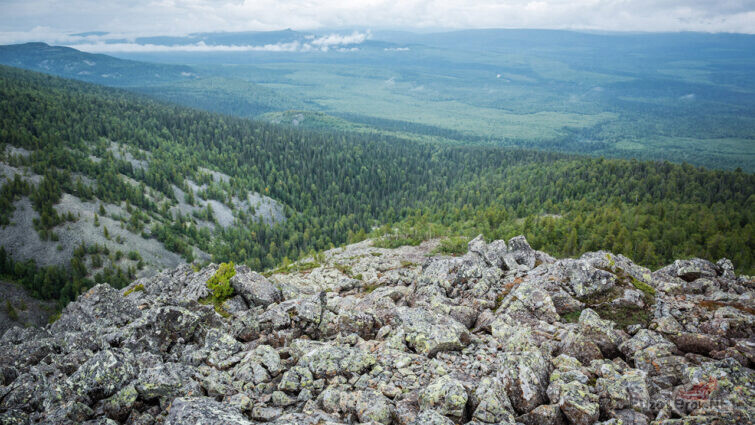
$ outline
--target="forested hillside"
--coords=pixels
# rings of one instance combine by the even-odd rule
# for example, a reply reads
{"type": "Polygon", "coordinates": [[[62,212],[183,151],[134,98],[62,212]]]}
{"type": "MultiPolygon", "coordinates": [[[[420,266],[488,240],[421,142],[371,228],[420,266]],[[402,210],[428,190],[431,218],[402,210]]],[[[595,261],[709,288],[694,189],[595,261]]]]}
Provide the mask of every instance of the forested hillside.
{"type": "Polygon", "coordinates": [[[45,43],[38,42],[21,44],[0,46],[0,63],[7,65],[100,84],[115,86],[148,86],[179,81],[190,81],[199,78],[191,67],[183,65],[168,65],[127,60],[115,58],[107,55],[86,53],[72,48],[61,46],[51,46],[45,43]]]}
{"type": "Polygon", "coordinates": [[[60,200],[83,200],[98,206],[91,219],[110,244],[112,229],[98,224],[103,215],[121,230],[118,250],[100,246],[79,246],[65,263],[39,269],[35,263],[11,260],[15,253],[0,249],[0,274],[20,281],[37,295],[66,302],[98,280],[122,286],[138,271],[144,253],[129,244],[129,233],[181,255],[184,261],[235,261],[260,271],[346,241],[388,233],[382,244],[413,243],[426,236],[485,234],[499,239],[524,232],[534,247],[562,255],[603,248],[622,253],[651,268],[680,257],[731,258],[740,272],[753,273],[755,175],[742,172],[717,171],[668,163],[610,160],[498,147],[446,146],[370,134],[307,132],[160,103],[131,93],[0,66],[0,159],[4,172],[0,194],[0,245],[14,225],[13,212],[26,201],[38,216],[33,225],[40,239],[55,241],[61,231],[90,216],[62,212],[60,200]],[[242,210],[238,207],[254,193],[282,206],[284,220],[259,220],[253,208],[242,210]],[[233,212],[222,221],[218,209],[233,212]]]}

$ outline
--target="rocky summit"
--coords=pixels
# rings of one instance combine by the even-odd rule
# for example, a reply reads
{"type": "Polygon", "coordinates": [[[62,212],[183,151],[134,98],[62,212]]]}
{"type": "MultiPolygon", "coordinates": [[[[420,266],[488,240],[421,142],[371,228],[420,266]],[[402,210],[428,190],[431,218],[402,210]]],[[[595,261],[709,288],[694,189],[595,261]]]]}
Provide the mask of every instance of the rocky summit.
{"type": "Polygon", "coordinates": [[[459,256],[436,255],[439,240],[395,249],[376,248],[370,240],[320,254],[264,276],[241,266],[223,271],[231,288],[223,299],[215,302],[208,282],[223,269],[213,264],[197,272],[189,265],[136,281],[121,291],[101,283],[67,306],[58,320],[44,328],[11,328],[0,339],[0,424],[261,424],[504,424],[545,425],[568,424],[746,424],[755,422],[755,283],[751,277],[735,275],[731,261],[681,260],[653,272],[623,256],[602,252],[587,253],[577,259],[557,259],[531,248],[524,237],[486,243],[480,236],[468,243],[468,252],[459,256]]]}

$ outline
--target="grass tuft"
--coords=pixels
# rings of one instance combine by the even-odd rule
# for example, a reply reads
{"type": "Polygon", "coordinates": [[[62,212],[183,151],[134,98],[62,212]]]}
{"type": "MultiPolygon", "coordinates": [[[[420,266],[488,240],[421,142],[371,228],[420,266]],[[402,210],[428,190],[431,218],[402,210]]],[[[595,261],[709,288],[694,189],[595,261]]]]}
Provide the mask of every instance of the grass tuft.
{"type": "Polygon", "coordinates": [[[139,291],[145,291],[145,288],[143,284],[138,284],[124,292],[124,296],[127,296],[134,292],[139,291]]]}
{"type": "Polygon", "coordinates": [[[462,255],[466,253],[468,248],[468,238],[461,236],[453,237],[446,238],[440,241],[440,245],[434,249],[432,253],[435,254],[458,255],[462,255]]]}

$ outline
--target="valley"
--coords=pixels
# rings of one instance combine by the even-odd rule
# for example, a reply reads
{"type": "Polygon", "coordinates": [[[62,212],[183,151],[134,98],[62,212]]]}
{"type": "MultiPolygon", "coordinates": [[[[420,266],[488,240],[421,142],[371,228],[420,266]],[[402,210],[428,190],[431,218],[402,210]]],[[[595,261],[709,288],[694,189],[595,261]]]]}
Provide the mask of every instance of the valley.
{"type": "Polygon", "coordinates": [[[690,163],[713,168],[755,170],[755,104],[752,99],[755,92],[755,37],[744,34],[647,34],[528,30],[472,30],[424,34],[378,31],[371,33],[312,33],[293,31],[233,33],[206,33],[175,37],[138,39],[126,44],[116,39],[94,47],[84,38],[70,46],[108,52],[108,56],[37,44],[0,47],[0,63],[136,91],[161,100],[235,116],[280,121],[277,117],[290,111],[318,114],[317,128],[378,133],[431,142],[518,147],[601,156],[690,163]],[[336,43],[328,47],[313,40],[336,43]]]}
{"type": "Polygon", "coordinates": [[[278,116],[291,121],[289,125],[263,123],[162,103],[138,94],[5,67],[0,68],[1,111],[2,227],[0,274],[30,290],[32,295],[65,304],[94,284],[104,282],[120,288],[135,278],[181,264],[231,261],[264,271],[342,244],[374,236],[386,246],[413,245],[429,238],[479,234],[496,239],[524,233],[534,246],[561,256],[605,248],[631,256],[644,265],[654,268],[678,256],[729,257],[741,272],[753,271],[752,195],[755,177],[742,171],[718,171],[663,162],[595,158],[476,144],[441,143],[408,136],[412,127],[370,132],[368,125],[344,128],[318,127],[329,116],[294,113],[278,116]]]}

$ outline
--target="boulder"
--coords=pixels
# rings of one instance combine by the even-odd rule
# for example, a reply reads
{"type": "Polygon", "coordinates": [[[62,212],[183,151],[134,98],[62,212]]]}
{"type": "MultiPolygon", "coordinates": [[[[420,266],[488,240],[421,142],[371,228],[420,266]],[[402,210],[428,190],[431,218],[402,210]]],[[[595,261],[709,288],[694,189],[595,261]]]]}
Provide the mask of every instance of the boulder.
{"type": "Polygon", "coordinates": [[[374,365],[376,361],[374,356],[369,353],[359,349],[350,347],[343,347],[323,344],[314,347],[311,351],[306,352],[298,361],[298,365],[309,369],[315,378],[329,378],[338,375],[345,375],[349,376],[358,375],[367,370],[374,365]]]}
{"type": "Polygon", "coordinates": [[[373,390],[359,391],[356,404],[356,415],[360,422],[366,423],[371,422],[388,425],[392,422],[393,408],[389,400],[379,392],[373,390]]]}
{"type": "Polygon", "coordinates": [[[104,350],[91,357],[69,378],[67,382],[75,393],[93,400],[99,400],[113,395],[136,376],[136,370],[133,365],[135,360],[129,353],[117,350],[104,350]]]}
{"type": "Polygon", "coordinates": [[[508,423],[514,421],[513,413],[513,408],[500,380],[488,378],[483,378],[472,395],[473,406],[475,406],[472,416],[473,419],[486,423],[508,423]]]}
{"type": "Polygon", "coordinates": [[[420,392],[419,399],[419,405],[422,410],[428,409],[432,409],[444,415],[458,419],[462,418],[468,398],[467,392],[461,382],[446,375],[435,380],[428,385],[425,389],[420,392]]]}
{"type": "Polygon", "coordinates": [[[413,422],[411,422],[411,425],[455,425],[453,421],[440,413],[434,410],[423,410],[418,414],[413,422]]]}
{"type": "Polygon", "coordinates": [[[170,407],[170,411],[165,422],[166,425],[251,425],[252,422],[246,419],[242,413],[231,406],[219,402],[209,397],[201,397],[183,398],[184,397],[175,399],[170,407]]]}
{"type": "Polygon", "coordinates": [[[247,266],[237,266],[236,273],[229,281],[235,292],[243,298],[249,306],[267,306],[274,303],[282,301],[283,297],[281,291],[266,278],[260,274],[252,271],[247,266]]]}
{"type": "Polygon", "coordinates": [[[51,327],[51,331],[57,334],[65,332],[72,332],[85,330],[89,328],[96,329],[103,329],[112,326],[121,327],[141,316],[141,312],[131,300],[123,296],[121,292],[106,284],[100,284],[93,287],[76,300],[67,306],[59,318],[51,327]]]}
{"type": "MultiPolygon", "coordinates": [[[[526,267],[526,269],[530,269],[534,268],[537,260],[537,255],[535,250],[531,248],[531,247],[524,236],[517,236],[509,240],[507,244],[508,250],[508,256],[513,259],[516,264],[526,267]]],[[[511,269],[511,262],[506,263],[508,269],[511,269]]]]}
{"type": "Polygon", "coordinates": [[[558,404],[548,404],[539,406],[528,413],[515,418],[517,422],[526,425],[565,425],[566,422],[558,404]]]}
{"type": "Polygon", "coordinates": [[[314,381],[313,376],[309,369],[303,366],[294,366],[283,374],[281,380],[278,384],[278,389],[284,391],[298,393],[300,390],[312,387],[314,381]]]}
{"type": "Polygon", "coordinates": [[[422,354],[431,357],[440,352],[459,350],[469,344],[470,336],[467,328],[455,319],[435,313],[423,308],[416,308],[400,307],[397,311],[397,320],[405,335],[405,340],[409,347],[422,354]]]}
{"type": "Polygon", "coordinates": [[[500,380],[508,395],[515,410],[520,414],[529,412],[538,406],[547,402],[546,392],[549,381],[550,365],[548,360],[538,349],[516,353],[510,352],[503,353],[499,359],[499,374],[500,380]]]}
{"type": "Polygon", "coordinates": [[[599,378],[596,384],[596,390],[600,398],[599,403],[602,411],[607,415],[615,414],[618,411],[625,409],[632,409],[638,412],[650,412],[651,402],[646,372],[635,369],[631,369],[617,377],[599,378]]]}
{"type": "Polygon", "coordinates": [[[566,416],[570,423],[577,425],[590,425],[597,422],[600,413],[599,398],[596,394],[591,393],[589,387],[576,381],[572,381],[562,386],[560,398],[558,404],[562,412],[566,416]]]}
{"type": "Polygon", "coordinates": [[[597,313],[590,309],[584,309],[580,315],[578,323],[581,332],[583,336],[594,343],[600,350],[603,357],[613,358],[620,354],[618,348],[628,338],[628,335],[622,330],[615,329],[613,322],[601,319],[597,313]]]}

